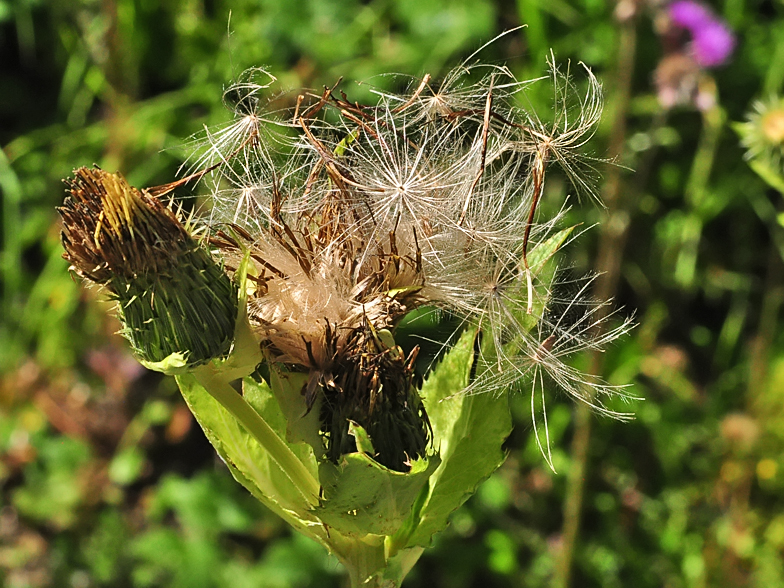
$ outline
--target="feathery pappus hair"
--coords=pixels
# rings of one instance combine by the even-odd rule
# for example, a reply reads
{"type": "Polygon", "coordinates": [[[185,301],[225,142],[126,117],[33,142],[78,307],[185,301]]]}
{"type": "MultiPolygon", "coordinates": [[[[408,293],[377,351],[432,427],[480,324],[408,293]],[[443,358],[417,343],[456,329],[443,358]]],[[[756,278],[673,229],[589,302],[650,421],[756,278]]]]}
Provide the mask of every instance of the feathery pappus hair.
{"type": "MultiPolygon", "coordinates": [[[[341,455],[355,451],[357,426],[367,433],[379,464],[405,472],[413,459],[426,455],[432,432],[419,392],[423,375],[417,371],[418,346],[404,351],[395,339],[396,328],[409,313],[428,309],[456,318],[460,328],[477,328],[483,335],[475,361],[474,380],[463,393],[499,393],[527,382],[531,387],[533,424],[540,449],[552,468],[546,420],[536,416],[544,407],[544,388],[551,385],[603,412],[623,419],[628,414],[606,409],[601,398],[625,391],[578,370],[566,361],[577,351],[602,347],[631,328],[629,319],[608,330],[600,326],[614,314],[602,310],[607,302],[589,299],[590,277],[571,298],[558,299],[557,277],[547,262],[570,237],[570,231],[557,231],[564,211],[543,219],[540,207],[548,171],[557,165],[578,192],[595,196],[593,159],[583,152],[596,127],[602,110],[601,86],[588,68],[584,68],[585,92],[578,92],[570,74],[550,63],[552,76],[520,82],[507,67],[471,62],[471,57],[436,84],[428,75],[410,80],[402,93],[378,92],[375,104],[356,103],[335,85],[315,93],[302,93],[289,110],[273,110],[264,97],[276,79],[260,67],[246,71],[223,95],[234,119],[194,139],[194,152],[184,166],[187,178],[199,178],[210,194],[211,212],[205,223],[206,242],[229,276],[247,266],[247,315],[269,365],[308,375],[302,393],[306,411],[318,411],[324,456],[337,464],[341,455]],[[530,107],[527,91],[544,82],[552,85],[554,113],[545,118],[530,107]],[[544,423],[544,443],[537,428],[544,423]]],[[[79,172],[71,191],[76,199],[86,175],[79,172]]],[[[127,188],[144,199],[156,190],[143,191],[127,188]]],[[[445,347],[455,340],[457,333],[441,342],[445,347]]]]}
{"type": "Polygon", "coordinates": [[[378,91],[376,104],[360,105],[335,87],[300,95],[293,111],[265,111],[262,94],[275,79],[265,70],[249,70],[227,93],[235,99],[234,121],[206,135],[192,160],[193,170],[225,162],[210,177],[214,223],[227,223],[213,241],[232,264],[248,248],[255,263],[254,291],[249,300],[249,315],[272,360],[310,372],[305,394],[309,408],[319,401],[328,453],[333,458],[352,443],[342,432],[347,418],[364,425],[381,456],[385,438],[404,450],[388,461],[397,467],[424,450],[428,435],[427,418],[417,396],[414,369],[416,347],[406,356],[394,342],[394,328],[407,313],[423,307],[438,309],[479,327],[494,344],[477,361],[484,373],[470,386],[470,392],[497,392],[523,379],[541,388],[543,372],[556,387],[608,414],[629,416],[605,409],[600,397],[626,391],[577,370],[562,360],[579,350],[601,346],[630,330],[629,319],[598,337],[597,324],[607,320],[607,313],[596,311],[607,303],[589,300],[588,282],[566,306],[582,309],[584,316],[567,326],[555,315],[551,284],[538,275],[544,263],[530,264],[530,253],[553,236],[562,214],[542,220],[538,211],[548,168],[558,165],[578,192],[595,197],[593,160],[583,151],[597,127],[602,108],[601,86],[588,68],[583,68],[587,91],[579,93],[570,72],[560,70],[552,59],[550,77],[519,82],[507,67],[464,62],[437,84],[428,76],[412,80],[400,94],[378,91]],[[528,105],[527,89],[541,83],[550,83],[554,110],[546,121],[528,105]],[[405,422],[399,434],[382,422],[391,411],[405,422]]]}

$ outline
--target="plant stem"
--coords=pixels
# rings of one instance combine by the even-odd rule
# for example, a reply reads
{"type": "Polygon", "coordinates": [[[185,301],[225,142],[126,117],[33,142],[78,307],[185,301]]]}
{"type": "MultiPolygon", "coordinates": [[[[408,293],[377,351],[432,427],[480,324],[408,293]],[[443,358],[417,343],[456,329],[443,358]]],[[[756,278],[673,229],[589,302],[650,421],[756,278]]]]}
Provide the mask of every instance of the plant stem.
{"type": "Polygon", "coordinates": [[[587,405],[580,403],[576,408],[574,417],[575,423],[575,429],[571,447],[572,459],[572,466],[568,475],[567,488],[563,511],[564,523],[562,530],[562,537],[561,550],[556,565],[554,577],[552,584],[553,588],[567,588],[570,584],[572,563],[576,541],[579,531],[584,490],[585,473],[587,468],[587,458],[590,441],[591,414],[587,405]]]}
{"type": "Polygon", "coordinates": [[[329,543],[334,554],[340,561],[348,572],[349,576],[349,587],[354,588],[392,588],[399,587],[402,576],[398,582],[392,580],[386,581],[378,572],[386,567],[387,563],[385,553],[384,538],[380,536],[368,536],[363,540],[344,536],[338,533],[332,533],[329,543]]]}
{"type": "Polygon", "coordinates": [[[775,244],[771,244],[768,256],[768,266],[757,332],[752,340],[749,355],[749,371],[746,398],[751,412],[757,414],[764,414],[764,407],[757,406],[763,394],[765,384],[769,375],[770,351],[775,337],[778,332],[778,319],[781,307],[784,303],[784,268],[781,255],[775,244]]]}
{"type": "Polygon", "coordinates": [[[420,547],[407,548],[400,551],[395,555],[390,555],[387,549],[388,545],[384,537],[376,536],[369,540],[370,535],[364,539],[352,539],[337,535],[330,540],[331,547],[349,573],[349,584],[351,588],[399,588],[406,576],[424,552],[424,548],[420,547]]]}
{"type": "Polygon", "coordinates": [[[229,383],[221,374],[217,373],[211,365],[207,364],[193,370],[194,376],[207,392],[234,416],[258,442],[298,489],[309,505],[314,506],[318,505],[319,483],[279,436],[275,432],[229,383]]]}
{"type": "Polygon", "coordinates": [[[685,189],[685,200],[691,208],[685,220],[683,227],[681,248],[675,267],[675,281],[683,287],[689,288],[693,286],[699,247],[703,225],[706,219],[707,188],[725,117],[720,105],[716,104],[702,113],[703,127],[689,177],[685,189]]]}
{"type": "Polygon", "coordinates": [[[3,251],[0,266],[4,282],[2,306],[4,316],[10,318],[15,316],[21,296],[23,275],[22,250],[22,245],[19,228],[21,226],[23,193],[20,181],[4,151],[0,148],[0,189],[3,194],[2,212],[3,216],[3,251]]]}

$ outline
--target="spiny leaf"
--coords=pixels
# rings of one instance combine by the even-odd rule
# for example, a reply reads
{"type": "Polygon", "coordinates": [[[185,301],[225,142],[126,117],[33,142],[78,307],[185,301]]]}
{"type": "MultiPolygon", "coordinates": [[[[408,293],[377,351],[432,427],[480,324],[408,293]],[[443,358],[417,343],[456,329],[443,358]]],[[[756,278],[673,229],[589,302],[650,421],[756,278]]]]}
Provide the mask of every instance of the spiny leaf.
{"type": "Polygon", "coordinates": [[[433,427],[434,443],[441,455],[441,463],[430,479],[428,493],[415,528],[406,542],[407,546],[428,546],[434,534],[446,527],[449,515],[474,493],[478,485],[502,464],[506,456],[501,446],[513,428],[506,394],[459,394],[468,385],[473,364],[477,334],[475,329],[469,327],[422,387],[422,396],[433,427]]]}
{"type": "Polygon", "coordinates": [[[320,480],[324,488],[324,501],[313,512],[329,526],[344,534],[359,537],[370,534],[391,535],[397,532],[411,511],[414,502],[432,474],[441,462],[437,455],[413,461],[410,472],[406,473],[391,470],[378,463],[365,453],[351,453],[343,456],[338,465],[327,462],[322,463],[319,470],[320,480]]]}

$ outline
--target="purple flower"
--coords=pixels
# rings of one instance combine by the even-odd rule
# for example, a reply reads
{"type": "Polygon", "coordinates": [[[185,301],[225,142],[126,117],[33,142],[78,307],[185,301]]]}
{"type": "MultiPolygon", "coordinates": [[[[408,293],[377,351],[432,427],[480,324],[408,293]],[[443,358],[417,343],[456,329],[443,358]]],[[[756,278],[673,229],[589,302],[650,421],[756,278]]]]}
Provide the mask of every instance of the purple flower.
{"type": "Polygon", "coordinates": [[[693,47],[695,60],[700,66],[708,68],[717,66],[723,64],[729,57],[734,49],[735,39],[731,31],[723,22],[713,21],[705,25],[697,30],[693,31],[693,47]]]}
{"type": "Polygon", "coordinates": [[[722,64],[730,57],[735,45],[735,37],[726,23],[720,19],[706,6],[693,0],[677,0],[668,6],[668,14],[673,24],[690,32],[692,39],[691,47],[695,61],[700,67],[707,68],[714,67],[722,64]]]}
{"type": "Polygon", "coordinates": [[[692,0],[677,0],[669,5],[668,10],[670,18],[674,24],[692,31],[707,23],[716,19],[708,8],[703,5],[692,0]]]}

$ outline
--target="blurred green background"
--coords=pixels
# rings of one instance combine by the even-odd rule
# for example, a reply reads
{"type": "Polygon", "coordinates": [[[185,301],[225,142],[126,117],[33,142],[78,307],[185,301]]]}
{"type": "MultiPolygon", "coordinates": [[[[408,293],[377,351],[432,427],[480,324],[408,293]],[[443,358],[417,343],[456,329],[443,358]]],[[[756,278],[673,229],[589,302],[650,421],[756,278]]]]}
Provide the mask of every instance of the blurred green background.
{"type": "MultiPolygon", "coordinates": [[[[75,167],[96,163],[110,171],[120,170],[138,187],[172,181],[193,132],[231,118],[221,102],[222,89],[249,66],[266,65],[286,89],[319,88],[340,78],[351,99],[370,100],[369,87],[395,87],[396,79],[378,74],[441,75],[499,32],[527,23],[479,53],[481,60],[508,64],[521,79],[543,76],[550,48],[559,63],[583,61],[602,79],[608,97],[604,120],[591,147],[594,156],[616,162],[599,166],[606,208],[574,201],[570,221],[601,225],[585,234],[567,253],[576,269],[604,271],[598,289],[637,316],[639,327],[602,356],[584,359],[614,383],[634,382],[637,420],[627,425],[590,414],[555,394],[548,402],[557,476],[548,470],[532,438],[527,397],[513,400],[518,426],[508,442],[509,459],[453,519],[405,582],[408,587],[784,587],[784,338],[779,327],[784,288],[784,200],[774,186],[781,175],[781,144],[769,144],[767,182],[752,170],[733,123],[745,121],[754,101],[778,96],[784,81],[784,6],[780,0],[731,0],[713,6],[737,34],[737,48],[726,65],[678,82],[687,95],[682,105],[666,110],[659,104],[654,79],[663,80],[662,57],[673,48],[661,33],[662,3],[636,1],[558,0],[0,0],[0,190],[2,194],[2,312],[0,332],[0,584],[10,587],[328,587],[344,583],[338,564],[317,545],[294,534],[230,478],[180,399],[173,381],[145,371],[132,358],[100,293],[73,280],[61,255],[56,207],[64,197],[61,180],[75,167]],[[695,108],[694,92],[708,101],[695,108]]],[[[557,209],[570,187],[553,174],[544,205],[557,209]]]]}

